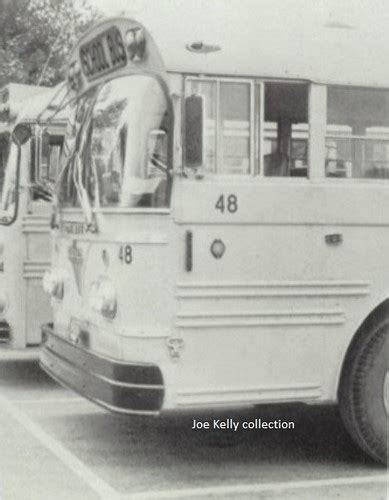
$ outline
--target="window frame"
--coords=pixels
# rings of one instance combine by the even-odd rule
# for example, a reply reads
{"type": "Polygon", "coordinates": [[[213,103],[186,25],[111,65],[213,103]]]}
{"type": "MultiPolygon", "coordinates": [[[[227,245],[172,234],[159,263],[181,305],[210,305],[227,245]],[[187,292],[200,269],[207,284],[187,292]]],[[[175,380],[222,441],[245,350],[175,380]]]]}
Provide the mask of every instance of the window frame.
{"type": "MultiPolygon", "coordinates": [[[[383,181],[388,182],[389,178],[381,177],[353,177],[353,175],[349,176],[328,176],[326,171],[327,153],[326,148],[327,139],[336,139],[353,141],[354,140],[361,140],[365,144],[368,142],[379,141],[386,142],[389,146],[389,137],[388,139],[365,136],[358,134],[337,135],[333,133],[328,133],[328,127],[335,124],[328,123],[329,90],[331,88],[340,89],[344,91],[363,90],[374,92],[389,92],[389,88],[354,85],[349,85],[325,84],[326,102],[323,119],[324,123],[324,141],[325,145],[324,156],[322,163],[323,178],[330,183],[339,183],[339,179],[343,180],[347,179],[346,183],[374,183],[383,181]]],[[[365,145],[364,147],[364,156],[365,154],[365,145]]]]}
{"type": "MultiPolygon", "coordinates": [[[[255,99],[255,86],[259,83],[255,79],[235,77],[203,76],[186,75],[184,81],[184,99],[190,95],[189,89],[191,81],[204,82],[214,82],[216,86],[215,141],[215,171],[208,175],[217,176],[230,177],[234,178],[251,176],[252,177],[258,175],[257,169],[255,165],[255,154],[257,141],[255,132],[256,128],[255,99]],[[217,172],[221,165],[222,151],[221,145],[222,141],[222,128],[220,125],[220,85],[224,83],[232,83],[249,85],[249,146],[250,150],[249,155],[249,169],[247,173],[232,174],[217,172]]],[[[182,161],[184,162],[184,155],[182,161]]]]}
{"type": "MultiPolygon", "coordinates": [[[[183,94],[185,98],[190,95],[189,91],[191,82],[216,82],[216,117],[215,160],[215,171],[208,174],[211,176],[234,178],[247,178],[247,177],[270,180],[273,182],[304,182],[310,179],[311,167],[311,115],[310,111],[311,107],[311,90],[312,82],[302,80],[290,79],[292,80],[237,77],[227,77],[215,75],[192,75],[184,75],[183,94]],[[265,113],[265,83],[296,84],[306,85],[308,88],[308,119],[307,123],[308,127],[307,146],[307,176],[303,177],[285,176],[266,176],[264,170],[264,157],[263,153],[264,149],[265,113]],[[222,157],[221,152],[220,139],[222,131],[220,124],[220,83],[242,83],[250,85],[250,100],[249,107],[250,111],[249,128],[249,139],[250,151],[249,160],[250,164],[248,173],[235,174],[218,173],[218,168],[222,157]]],[[[185,158],[183,152],[182,157],[182,162],[185,166],[185,158]]],[[[182,117],[184,123],[184,117],[182,117]]]]}

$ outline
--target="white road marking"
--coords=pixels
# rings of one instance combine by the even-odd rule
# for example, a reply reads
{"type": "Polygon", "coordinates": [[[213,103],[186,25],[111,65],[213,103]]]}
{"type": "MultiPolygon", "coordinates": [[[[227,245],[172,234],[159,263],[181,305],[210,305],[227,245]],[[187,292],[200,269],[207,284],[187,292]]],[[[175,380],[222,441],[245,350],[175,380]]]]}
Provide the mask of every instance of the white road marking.
{"type": "Polygon", "coordinates": [[[100,498],[110,500],[117,500],[121,497],[112,487],[91,470],[80,460],[59,442],[48,434],[39,426],[23,413],[12,403],[7,399],[0,395],[0,407],[16,420],[48,450],[61,460],[66,466],[92,489],[100,498]]]}
{"type": "Polygon", "coordinates": [[[372,475],[357,477],[347,477],[317,480],[293,481],[287,482],[246,484],[238,485],[207,487],[201,487],[197,488],[157,491],[152,491],[122,495],[120,500],[138,500],[196,498],[211,496],[213,497],[220,496],[234,496],[253,493],[272,492],[325,487],[332,486],[339,486],[356,485],[388,482],[389,478],[389,474],[385,474],[379,475],[372,475]]]}
{"type": "MultiPolygon", "coordinates": [[[[21,411],[17,407],[14,403],[33,402],[38,402],[38,400],[27,400],[11,401],[0,395],[0,407],[16,420],[29,432],[47,449],[60,459],[70,470],[78,476],[103,500],[132,500],[198,498],[210,496],[225,496],[255,493],[316,488],[334,486],[341,486],[380,483],[389,483],[389,473],[364,476],[298,481],[263,483],[207,487],[189,488],[170,490],[139,492],[139,493],[121,494],[103,480],[59,442],[49,435],[21,411]]],[[[64,401],[85,401],[81,398],[58,398],[50,400],[42,400],[45,402],[64,401]]]]}

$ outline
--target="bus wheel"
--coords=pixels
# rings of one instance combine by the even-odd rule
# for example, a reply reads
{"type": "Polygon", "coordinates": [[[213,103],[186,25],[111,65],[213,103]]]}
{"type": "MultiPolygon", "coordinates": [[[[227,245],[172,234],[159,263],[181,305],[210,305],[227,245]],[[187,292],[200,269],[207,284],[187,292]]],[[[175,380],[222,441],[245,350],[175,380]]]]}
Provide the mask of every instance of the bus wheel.
{"type": "Polygon", "coordinates": [[[389,315],[384,315],[387,317],[382,318],[360,331],[358,335],[347,354],[341,377],[339,389],[339,403],[341,415],[346,428],[356,443],[375,460],[387,465],[387,442],[389,407],[389,315]]]}

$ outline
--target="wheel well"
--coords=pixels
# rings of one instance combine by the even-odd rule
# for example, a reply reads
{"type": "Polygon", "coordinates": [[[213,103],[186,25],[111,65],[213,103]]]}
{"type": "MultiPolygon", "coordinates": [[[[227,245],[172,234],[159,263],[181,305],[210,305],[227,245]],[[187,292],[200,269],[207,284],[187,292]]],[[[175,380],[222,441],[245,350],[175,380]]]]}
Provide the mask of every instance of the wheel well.
{"type": "Polygon", "coordinates": [[[338,397],[342,379],[344,374],[345,369],[348,363],[349,358],[353,356],[354,347],[358,344],[359,340],[364,334],[364,332],[368,331],[374,324],[376,322],[381,319],[387,314],[389,314],[389,299],[385,299],[385,300],[375,307],[363,321],[356,331],[351,340],[344,356],[340,373],[340,376],[338,380],[338,386],[337,391],[338,397]]]}

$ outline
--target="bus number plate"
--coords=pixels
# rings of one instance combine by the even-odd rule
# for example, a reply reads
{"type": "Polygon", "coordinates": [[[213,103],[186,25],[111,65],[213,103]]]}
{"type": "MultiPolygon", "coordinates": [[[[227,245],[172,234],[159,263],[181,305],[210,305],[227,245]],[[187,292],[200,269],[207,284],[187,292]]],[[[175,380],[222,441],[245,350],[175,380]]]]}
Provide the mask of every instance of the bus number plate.
{"type": "Polygon", "coordinates": [[[117,27],[111,27],[80,47],[80,58],[82,70],[88,81],[90,81],[103,75],[111,72],[126,65],[127,59],[125,48],[120,31],[117,27]]]}

